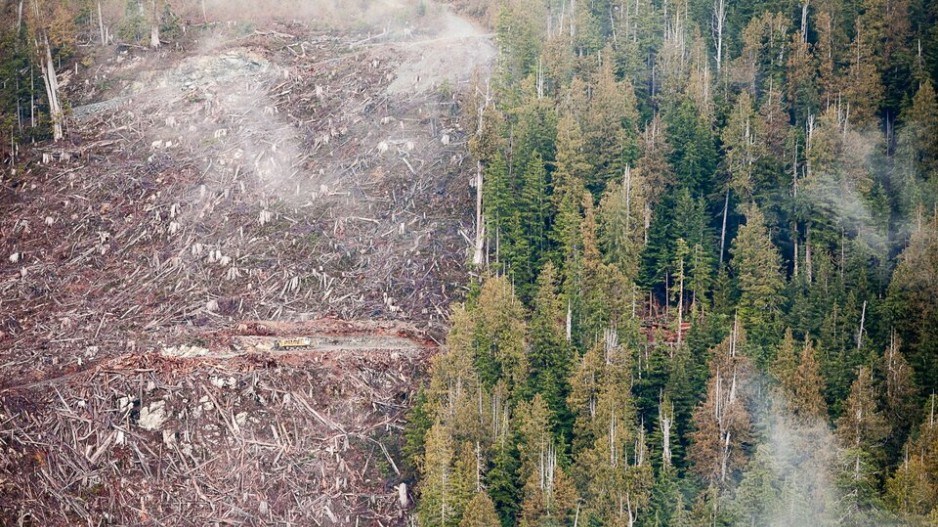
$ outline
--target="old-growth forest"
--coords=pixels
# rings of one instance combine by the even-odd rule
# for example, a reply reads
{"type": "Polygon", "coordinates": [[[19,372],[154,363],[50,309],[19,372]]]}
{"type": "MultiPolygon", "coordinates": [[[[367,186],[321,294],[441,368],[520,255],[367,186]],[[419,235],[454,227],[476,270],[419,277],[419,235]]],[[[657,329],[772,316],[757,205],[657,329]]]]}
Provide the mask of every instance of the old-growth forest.
{"type": "Polygon", "coordinates": [[[921,0],[663,0],[507,0],[463,3],[462,8],[491,21],[499,51],[490,81],[477,81],[462,107],[477,171],[479,234],[472,257],[479,272],[465,301],[453,309],[445,351],[437,355],[408,422],[406,449],[418,493],[416,517],[421,526],[719,526],[934,525],[938,520],[938,156],[938,4],[921,0]]]}

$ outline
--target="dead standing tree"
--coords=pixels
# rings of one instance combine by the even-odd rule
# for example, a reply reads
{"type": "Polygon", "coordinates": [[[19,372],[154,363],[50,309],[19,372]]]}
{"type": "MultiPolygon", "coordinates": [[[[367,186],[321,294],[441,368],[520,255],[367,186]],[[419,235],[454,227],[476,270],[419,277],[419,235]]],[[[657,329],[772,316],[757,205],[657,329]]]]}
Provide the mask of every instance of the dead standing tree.
{"type": "MultiPolygon", "coordinates": [[[[59,87],[52,54],[53,41],[50,41],[50,32],[68,17],[63,8],[60,4],[52,5],[42,0],[32,0],[32,15],[29,21],[29,26],[32,32],[32,39],[37,60],[39,64],[46,91],[53,132],[53,140],[58,141],[64,138],[63,125],[64,115],[59,96],[59,87]]],[[[67,30],[61,34],[71,34],[67,30]]]]}

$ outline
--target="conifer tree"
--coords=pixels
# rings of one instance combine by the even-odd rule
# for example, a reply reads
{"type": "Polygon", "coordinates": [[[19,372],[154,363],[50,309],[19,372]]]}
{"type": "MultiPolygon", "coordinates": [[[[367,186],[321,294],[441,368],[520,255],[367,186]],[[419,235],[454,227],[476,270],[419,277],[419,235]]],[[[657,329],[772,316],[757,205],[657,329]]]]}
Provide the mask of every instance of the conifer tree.
{"type": "Polygon", "coordinates": [[[896,512],[905,517],[924,516],[930,512],[938,501],[938,489],[934,484],[935,477],[929,470],[922,456],[913,452],[905,458],[885,485],[885,495],[887,504],[896,512]]]}
{"type": "Polygon", "coordinates": [[[738,306],[740,322],[754,333],[759,340],[767,340],[776,333],[779,315],[783,298],[781,293],[785,283],[780,271],[781,266],[780,255],[771,240],[764,221],[764,216],[757,206],[751,204],[746,210],[746,224],[740,228],[737,236],[734,240],[731,251],[733,258],[731,265],[736,279],[739,296],[738,306]]]}
{"type": "Polygon", "coordinates": [[[651,212],[658,203],[661,197],[676,181],[674,173],[669,161],[672,154],[672,150],[667,138],[666,124],[658,112],[653,117],[645,126],[640,143],[641,156],[638,165],[642,177],[645,181],[645,191],[646,205],[643,211],[645,220],[644,228],[646,240],[651,212]]]}
{"type": "Polygon", "coordinates": [[[536,270],[540,269],[546,256],[548,245],[547,231],[550,212],[550,201],[548,193],[547,175],[543,159],[539,151],[535,151],[528,162],[524,169],[522,184],[518,206],[520,223],[528,252],[523,260],[519,262],[514,271],[521,274],[522,279],[517,283],[523,283],[534,278],[536,270]]]}
{"type": "Polygon", "coordinates": [[[875,53],[871,46],[876,37],[871,35],[869,25],[871,18],[857,18],[855,33],[857,36],[851,45],[850,67],[844,85],[844,92],[847,105],[845,109],[844,126],[848,128],[864,129],[875,125],[876,113],[884,97],[884,91],[875,53]]]}
{"type": "Polygon", "coordinates": [[[824,111],[837,104],[837,97],[841,90],[841,79],[837,74],[836,67],[841,61],[841,55],[846,46],[846,35],[834,19],[830,6],[825,6],[818,12],[815,22],[815,26],[818,34],[814,51],[818,61],[818,87],[821,105],[819,111],[824,111]]]}
{"type": "Polygon", "coordinates": [[[532,474],[544,471],[544,464],[549,452],[555,452],[556,445],[551,429],[551,414],[542,396],[538,394],[529,402],[520,402],[516,408],[515,414],[518,421],[519,441],[518,446],[520,463],[520,475],[522,480],[527,481],[532,474]]]}
{"type": "Polygon", "coordinates": [[[459,306],[454,309],[452,317],[452,327],[447,338],[448,351],[437,355],[432,359],[430,382],[427,392],[426,411],[431,422],[440,421],[445,425],[452,427],[449,431],[464,439],[481,439],[491,437],[490,416],[482,415],[477,400],[485,394],[474,366],[475,354],[473,341],[474,327],[473,314],[463,307],[459,306]]]}
{"type": "Polygon", "coordinates": [[[516,434],[508,429],[492,447],[493,452],[491,462],[491,467],[485,476],[485,483],[488,493],[491,497],[502,525],[512,525],[515,520],[520,509],[522,497],[522,483],[519,476],[519,454],[517,448],[516,434]]]}
{"type": "Polygon", "coordinates": [[[938,385],[938,304],[933,300],[938,292],[938,232],[938,218],[927,221],[919,219],[919,225],[912,234],[909,244],[899,257],[899,263],[892,277],[888,292],[887,305],[891,321],[904,345],[918,385],[927,393],[935,390],[938,385]]]}
{"type": "Polygon", "coordinates": [[[819,106],[816,77],[817,69],[810,45],[804,35],[797,33],[791,35],[790,51],[788,55],[787,96],[791,109],[798,123],[806,123],[811,115],[817,112],[819,106]]]}
{"type": "Polygon", "coordinates": [[[794,416],[807,420],[825,420],[827,408],[822,393],[825,382],[820,372],[820,366],[818,362],[814,346],[810,338],[806,338],[801,354],[799,363],[793,379],[794,383],[790,390],[790,410],[794,416]]]}
{"type": "Polygon", "coordinates": [[[846,402],[843,415],[837,421],[836,435],[846,450],[844,454],[845,461],[841,478],[841,484],[854,499],[853,507],[861,507],[875,497],[877,481],[882,475],[884,456],[883,443],[889,432],[889,427],[878,406],[876,393],[870,369],[864,366],[859,371],[846,402]]]}
{"type": "Polygon", "coordinates": [[[486,223],[486,232],[488,239],[489,251],[495,261],[500,262],[502,258],[502,246],[512,242],[509,222],[515,206],[515,194],[510,184],[509,168],[502,153],[497,150],[492,161],[485,168],[483,193],[485,197],[483,211],[486,223]]]}
{"type": "Polygon", "coordinates": [[[645,200],[645,183],[641,170],[634,170],[626,165],[622,181],[609,183],[601,201],[599,212],[599,242],[605,262],[615,265],[629,280],[637,279],[641,251],[644,244],[645,229],[644,218],[647,204],[645,200]]]}
{"type": "Polygon", "coordinates": [[[572,419],[566,405],[566,399],[569,392],[568,380],[574,365],[573,348],[566,341],[564,335],[565,310],[558,292],[558,279],[553,264],[549,261],[539,275],[530,326],[531,347],[529,352],[531,392],[542,394],[543,399],[563,430],[568,434],[572,427],[572,419]]]}
{"type": "Polygon", "coordinates": [[[494,504],[486,492],[482,491],[477,493],[468,504],[459,527],[501,527],[502,525],[495,509],[494,504]]]}
{"type": "Polygon", "coordinates": [[[576,505],[578,497],[572,482],[562,467],[557,464],[557,451],[552,449],[544,453],[538,471],[529,476],[524,488],[524,499],[522,503],[519,525],[526,527],[531,527],[543,525],[560,525],[565,524],[576,505]]]}
{"type": "Polygon", "coordinates": [[[613,70],[612,49],[611,45],[602,51],[605,59],[592,81],[592,93],[583,129],[586,152],[593,168],[585,182],[588,189],[599,196],[609,180],[618,179],[626,165],[634,162],[637,152],[636,144],[638,116],[634,91],[628,80],[617,81],[613,70]]]}
{"type": "Polygon", "coordinates": [[[701,117],[700,110],[689,98],[685,97],[676,102],[662,114],[666,124],[667,141],[671,145],[681,145],[681,148],[672,148],[669,159],[679,185],[689,190],[694,197],[711,193],[718,159],[715,142],[710,122],[701,117]]]}
{"type": "Polygon", "coordinates": [[[635,411],[631,393],[631,368],[629,350],[619,344],[617,333],[610,329],[605,332],[603,341],[595,346],[583,357],[583,361],[572,382],[571,406],[577,410],[576,437],[574,446],[581,445],[576,457],[576,481],[591,516],[605,523],[632,525],[636,520],[640,511],[646,507],[650,498],[652,474],[643,432],[640,426],[636,432],[635,411]]]}
{"type": "Polygon", "coordinates": [[[892,432],[888,436],[886,446],[889,461],[894,462],[899,456],[901,447],[905,444],[917,413],[920,400],[918,396],[918,389],[912,377],[912,369],[901,350],[901,343],[894,333],[890,343],[878,363],[878,377],[883,380],[879,391],[882,395],[882,405],[884,416],[892,432]]]}
{"type": "Polygon", "coordinates": [[[694,413],[695,432],[691,433],[692,443],[688,453],[694,472],[712,484],[725,487],[731,484],[735,475],[747,462],[746,447],[751,440],[751,420],[744,395],[750,369],[749,361],[743,353],[746,346],[746,336],[741,324],[737,321],[731,334],[721,343],[713,349],[710,361],[710,378],[707,384],[707,396],[694,413]]]}
{"type": "Polygon", "coordinates": [[[913,147],[922,179],[932,182],[938,175],[938,99],[932,81],[927,79],[921,83],[912,100],[912,104],[908,113],[907,120],[913,127],[909,138],[913,143],[913,147]]]}
{"type": "Polygon", "coordinates": [[[756,116],[749,93],[744,90],[739,96],[736,104],[722,133],[725,169],[728,175],[728,188],[747,202],[752,198],[755,187],[754,175],[756,170],[756,165],[762,155],[764,137],[762,137],[761,122],[756,116]]]}
{"type": "Polygon", "coordinates": [[[783,339],[778,348],[775,359],[772,365],[771,372],[775,379],[786,394],[793,392],[797,381],[798,362],[792,330],[789,327],[785,332],[783,339]]]}
{"type": "Polygon", "coordinates": [[[490,277],[484,281],[479,297],[472,311],[475,319],[472,344],[475,368],[484,386],[493,387],[499,379],[504,379],[510,391],[521,388],[526,384],[528,369],[528,360],[525,350],[525,315],[524,308],[514,295],[510,284],[506,277],[490,277]]]}
{"type": "Polygon", "coordinates": [[[927,515],[938,506],[938,431],[938,396],[932,395],[926,403],[923,418],[917,432],[904,446],[902,461],[885,485],[887,504],[895,511],[906,517],[927,515]]]}
{"type": "Polygon", "coordinates": [[[587,157],[585,143],[581,126],[570,112],[561,115],[557,124],[556,153],[556,169],[553,174],[553,189],[556,203],[558,198],[562,197],[565,192],[572,191],[576,186],[574,182],[582,183],[587,180],[593,168],[587,157]]]}
{"type": "Polygon", "coordinates": [[[540,54],[542,27],[546,19],[543,2],[528,0],[513,0],[502,4],[496,20],[496,41],[504,54],[499,64],[498,80],[506,89],[526,77],[536,68],[537,59],[540,54]]]}
{"type": "Polygon", "coordinates": [[[930,80],[926,79],[921,84],[912,100],[912,104],[905,109],[902,116],[903,123],[897,133],[897,142],[895,158],[895,168],[890,180],[890,185],[894,192],[894,206],[905,221],[911,221],[917,208],[923,204],[927,206],[934,203],[934,190],[938,188],[938,97],[930,80]]]}
{"type": "Polygon", "coordinates": [[[437,422],[429,429],[425,442],[425,451],[420,468],[423,476],[420,497],[417,510],[419,520],[422,525],[455,526],[459,524],[458,506],[453,495],[454,483],[454,477],[452,465],[454,456],[454,445],[448,430],[442,423],[437,422]]]}
{"type": "Polygon", "coordinates": [[[580,357],[579,363],[572,373],[570,381],[571,392],[568,398],[568,406],[575,417],[574,437],[572,447],[574,455],[593,442],[594,436],[592,424],[596,415],[602,377],[604,370],[604,351],[602,343],[597,343],[580,357]]]}
{"type": "Polygon", "coordinates": [[[760,445],[756,450],[755,454],[733,496],[732,509],[739,525],[766,525],[770,523],[780,504],[781,499],[779,486],[785,484],[780,479],[775,469],[773,455],[770,451],[768,445],[760,445]]]}

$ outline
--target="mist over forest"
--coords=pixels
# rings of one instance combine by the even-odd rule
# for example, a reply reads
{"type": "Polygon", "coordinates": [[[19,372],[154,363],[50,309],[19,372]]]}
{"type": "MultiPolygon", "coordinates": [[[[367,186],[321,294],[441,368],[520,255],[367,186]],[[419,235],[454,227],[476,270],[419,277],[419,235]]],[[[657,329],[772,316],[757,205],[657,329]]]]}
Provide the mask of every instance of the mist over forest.
{"type": "Polygon", "coordinates": [[[162,524],[238,519],[247,524],[407,525],[461,527],[938,526],[938,4],[927,0],[400,0],[251,2],[236,0],[5,0],[0,31],[0,201],[8,212],[0,225],[0,368],[11,380],[0,382],[0,511],[0,524],[51,525],[150,517],[121,501],[133,492],[115,483],[127,471],[145,480],[166,473],[163,491],[136,487],[162,524]],[[238,464],[216,452],[221,439],[242,449],[238,464]],[[177,489],[191,484],[211,508],[191,503],[177,489]],[[308,429],[283,426],[300,415],[308,429]],[[275,484],[272,465],[291,477],[275,484]]]}

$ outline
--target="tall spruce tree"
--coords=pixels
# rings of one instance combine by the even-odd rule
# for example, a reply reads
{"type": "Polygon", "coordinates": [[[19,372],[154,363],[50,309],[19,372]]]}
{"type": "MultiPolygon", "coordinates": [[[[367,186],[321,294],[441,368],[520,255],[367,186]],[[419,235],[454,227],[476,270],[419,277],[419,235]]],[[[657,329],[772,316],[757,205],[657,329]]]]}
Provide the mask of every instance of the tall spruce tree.
{"type": "Polygon", "coordinates": [[[733,257],[731,265],[736,281],[739,298],[737,305],[741,322],[759,343],[766,343],[776,338],[783,299],[782,292],[785,282],[781,272],[781,258],[770,237],[763,214],[755,204],[750,204],[745,210],[746,224],[742,226],[733,242],[731,252],[733,257]]]}

